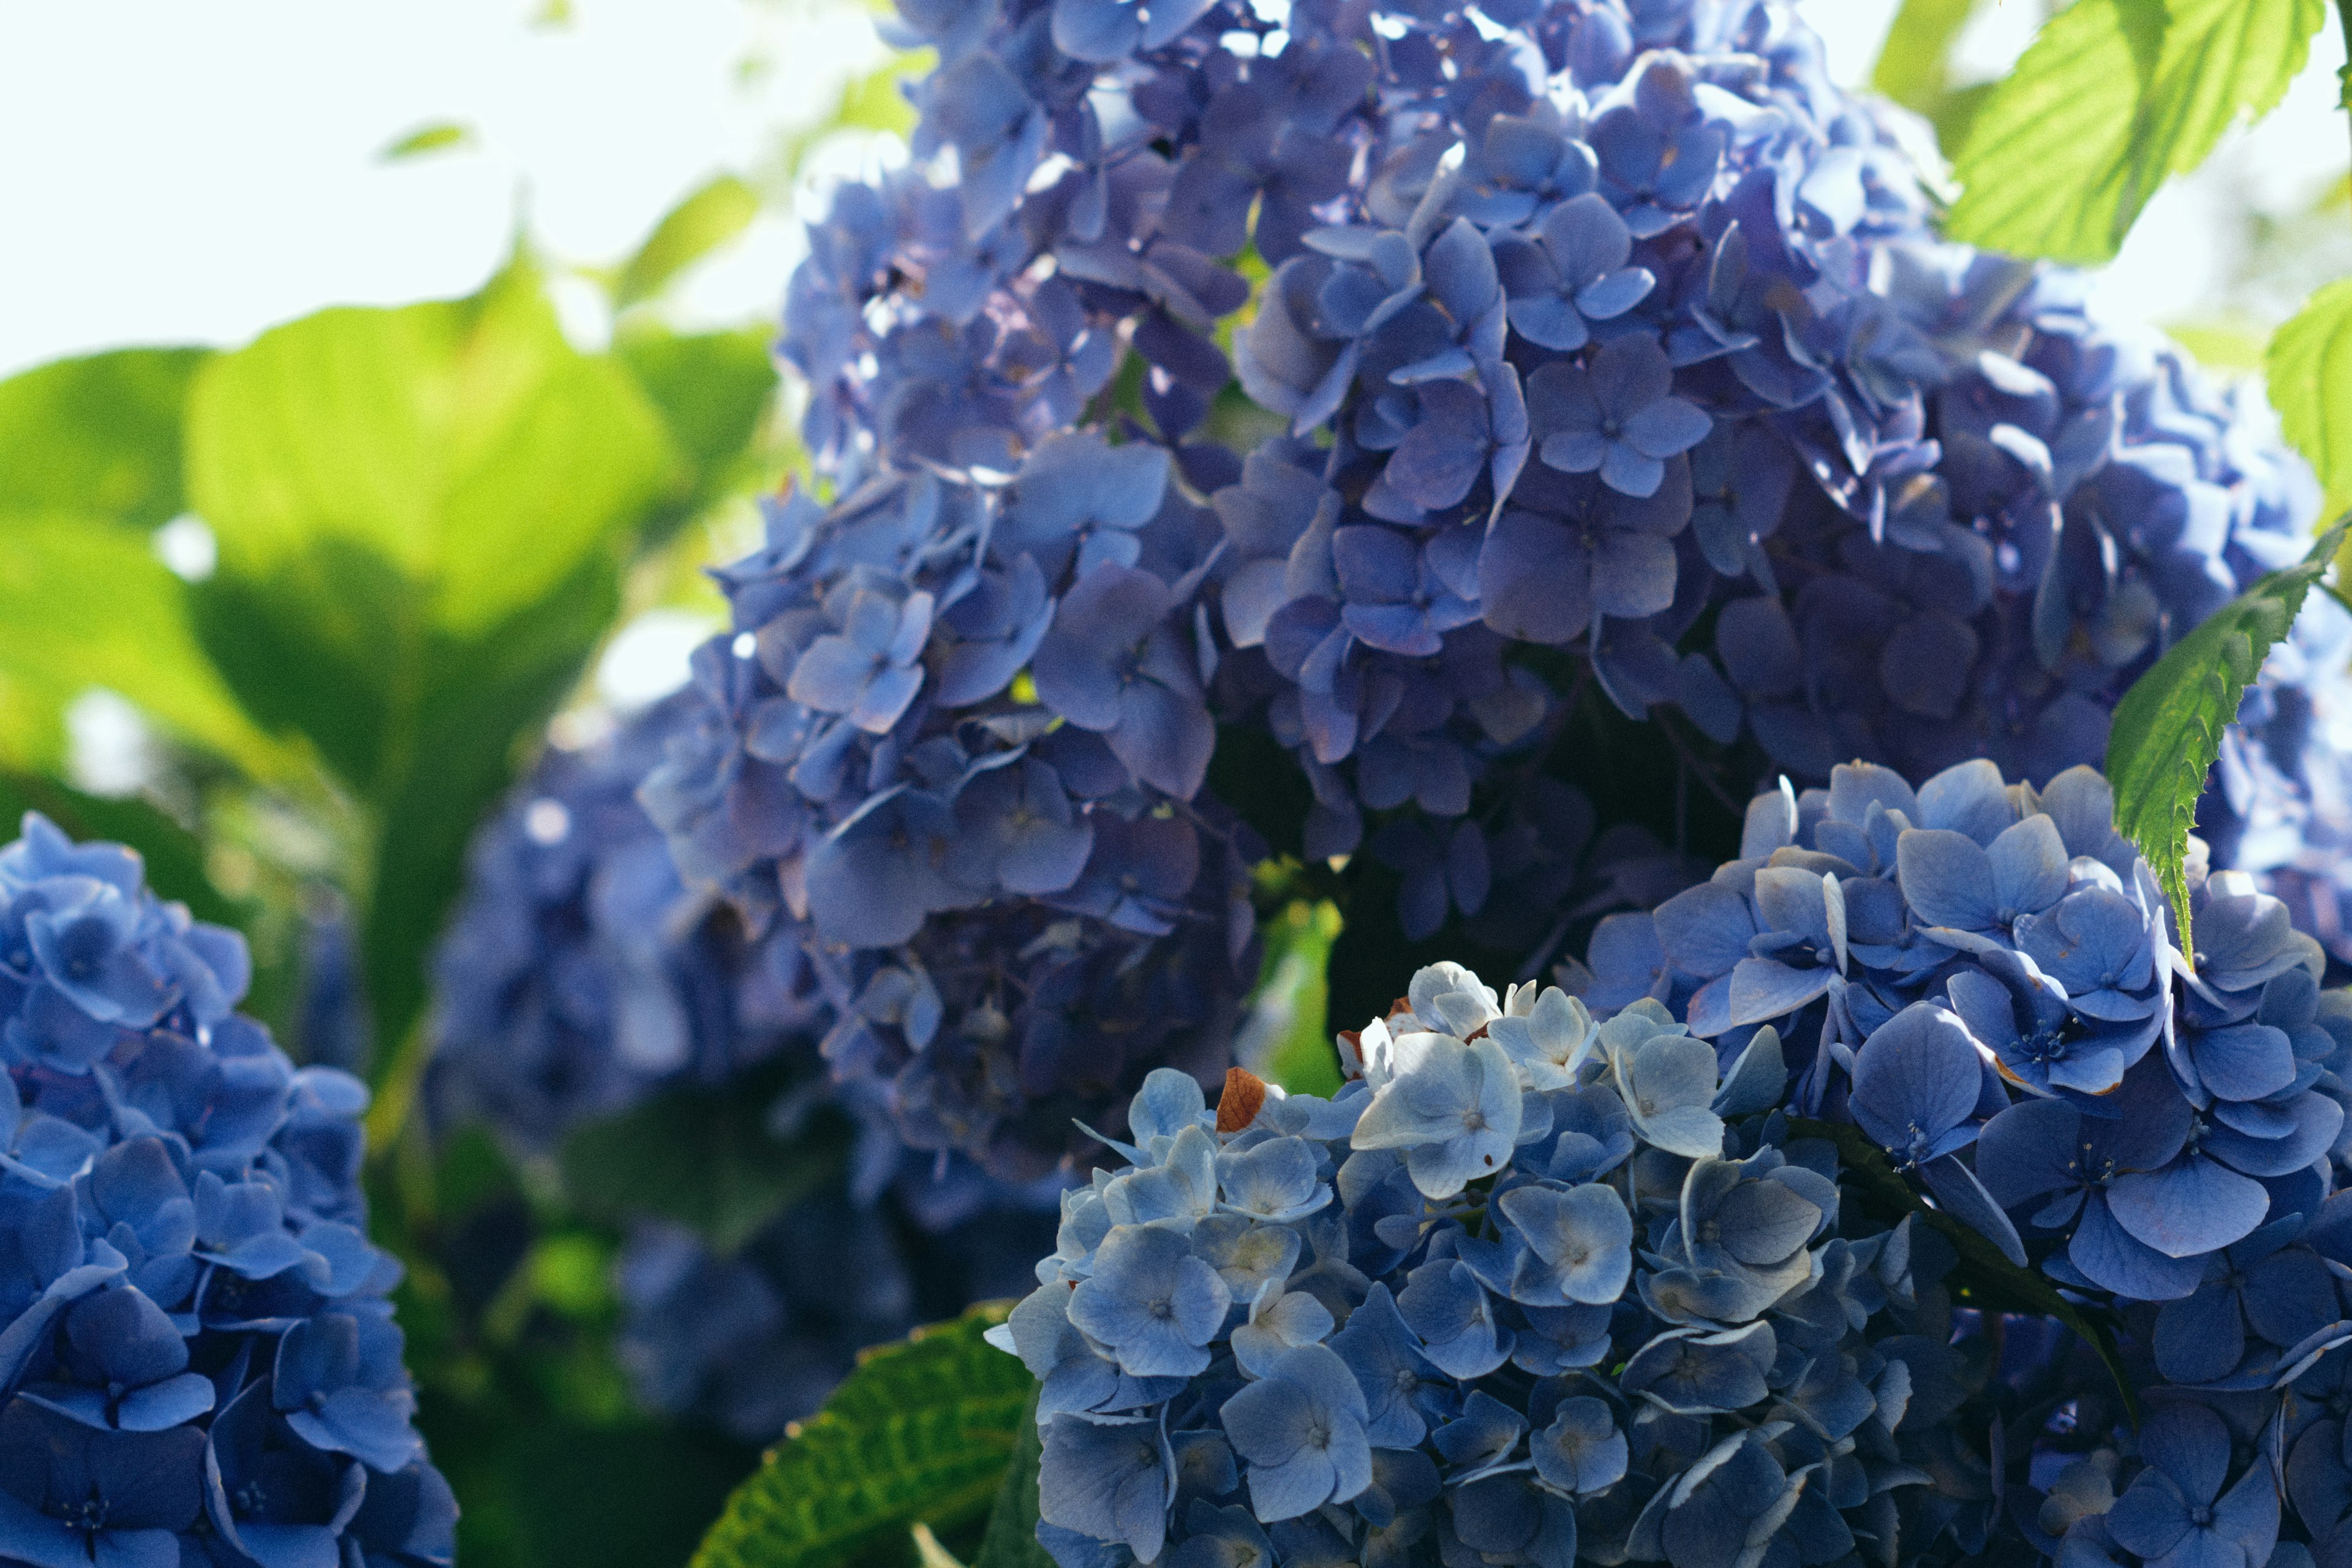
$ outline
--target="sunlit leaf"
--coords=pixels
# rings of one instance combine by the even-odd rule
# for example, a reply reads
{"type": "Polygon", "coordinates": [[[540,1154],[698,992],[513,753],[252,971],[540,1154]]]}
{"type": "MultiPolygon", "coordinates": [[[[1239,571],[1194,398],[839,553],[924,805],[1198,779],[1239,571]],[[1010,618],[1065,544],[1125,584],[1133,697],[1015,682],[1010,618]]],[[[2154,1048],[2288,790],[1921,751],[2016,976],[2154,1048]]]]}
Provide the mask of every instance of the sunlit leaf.
{"type": "Polygon", "coordinates": [[[2273,335],[2263,362],[2270,399],[2280,415],[2284,434],[2316,470],[2326,489],[2327,515],[2335,516],[2352,509],[2352,278],[2336,279],[2315,293],[2297,314],[2273,335]]]}
{"type": "Polygon", "coordinates": [[[2303,563],[2268,574],[2231,603],[2189,632],[2133,685],[2114,713],[2105,764],[2116,795],[2116,826],[2147,858],[2173,905],[2183,950],[2194,953],[2185,858],[2197,804],[2228,725],[2234,721],[2244,689],[2256,677],[2271,647],[2286,636],[2309,590],[2329,568],[2347,531],[2341,524],[2321,538],[2303,563]]]}
{"type": "Polygon", "coordinates": [[[2326,18],[2325,0],[2081,0],[2053,17],[1977,114],[1954,173],[1965,189],[1946,226],[1953,237],[2013,253],[2093,263],[2113,258],[2137,214],[2168,175],[2197,167],[2231,124],[2274,107],[2307,56],[2311,36],[2326,18]]]}
{"type": "Polygon", "coordinates": [[[625,308],[657,295],[688,268],[740,234],[757,216],[760,197],[738,177],[724,174],[694,191],[664,215],[640,249],[623,266],[613,289],[615,308],[625,308]]]}
{"type": "Polygon", "coordinates": [[[635,377],[640,388],[658,411],[683,461],[670,503],[664,508],[654,530],[656,536],[697,515],[725,496],[750,489],[769,477],[763,470],[776,455],[761,451],[755,443],[778,384],[768,330],[750,330],[685,335],[653,330],[625,334],[613,353],[635,377]]]}
{"type": "Polygon", "coordinates": [[[151,529],[182,510],[182,424],[190,382],[209,351],[193,347],[118,351],[48,363],[0,382],[0,515],[58,512],[151,529]]]}
{"type": "Polygon", "coordinates": [[[956,1321],[918,1331],[908,1342],[871,1351],[816,1416],[792,1428],[761,1470],[739,1488],[693,1559],[693,1568],[831,1568],[904,1532],[918,1521],[940,1530],[977,1519],[998,1494],[1007,1466],[1019,1447],[1034,1382],[1018,1359],[984,1342],[982,1331],[1005,1315],[1003,1305],[977,1307],[956,1321]]]}
{"type": "Polygon", "coordinates": [[[238,763],[257,777],[272,777],[289,765],[289,753],[257,727],[205,657],[194,630],[186,586],[156,558],[146,538],[100,519],[50,516],[0,519],[0,758],[15,765],[53,770],[64,761],[63,711],[74,699],[95,686],[110,689],[131,702],[167,736],[238,763]]]}
{"type": "Polygon", "coordinates": [[[366,830],[352,876],[362,892],[367,983],[381,1040],[403,1042],[423,997],[422,961],[457,886],[466,838],[617,610],[620,564],[677,481],[677,460],[662,419],[619,363],[576,353],[562,337],[532,269],[518,264],[473,299],[387,310],[331,310],[278,329],[205,366],[191,396],[187,447],[190,500],[218,538],[216,573],[190,589],[205,648],[260,723],[305,734],[363,811],[366,830]]]}
{"type": "Polygon", "coordinates": [[[422,125],[390,142],[379,153],[378,159],[386,162],[403,161],[440,153],[467,149],[478,145],[478,136],[471,126],[454,121],[437,121],[422,125]]]}
{"type": "Polygon", "coordinates": [[[787,176],[795,175],[810,153],[827,137],[847,130],[905,135],[912,131],[916,117],[901,89],[904,82],[928,73],[936,62],[934,51],[924,49],[899,54],[887,63],[844,86],[830,112],[816,123],[794,132],[783,142],[779,159],[787,176]]]}
{"type": "Polygon", "coordinates": [[[1889,30],[1870,79],[1876,91],[1918,112],[1927,115],[1950,89],[1947,60],[1952,42],[1975,9],[1976,0],[1905,0],[1889,30]]]}

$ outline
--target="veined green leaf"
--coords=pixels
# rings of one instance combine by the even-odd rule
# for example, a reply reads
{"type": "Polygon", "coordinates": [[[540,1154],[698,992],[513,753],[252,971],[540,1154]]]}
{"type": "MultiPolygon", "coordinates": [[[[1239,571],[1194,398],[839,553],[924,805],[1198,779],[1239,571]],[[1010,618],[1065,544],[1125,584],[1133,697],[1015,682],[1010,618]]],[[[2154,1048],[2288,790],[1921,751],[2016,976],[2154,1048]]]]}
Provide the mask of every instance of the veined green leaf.
{"type": "Polygon", "coordinates": [[[2113,714],[2105,768],[2116,795],[2117,828],[2140,849],[2172,902],[2184,953],[2194,954],[2185,858],[2196,806],[2227,726],[2234,720],[2245,686],[2256,677],[2270,648],[2286,636],[2308,592],[2330,566],[2347,531],[2340,524],[2322,537],[2303,563],[2268,575],[2182,637],[2132,686],[2113,714]]]}
{"type": "Polygon", "coordinates": [[[2315,293],[2300,311],[2273,335],[2263,360],[2269,397],[2280,415],[2284,434],[2314,467],[2326,489],[2327,515],[2336,516],[2352,509],[2352,278],[2336,279],[2315,293]]]}
{"type": "Polygon", "coordinates": [[[182,424],[190,382],[210,352],[200,348],[142,348],[57,361],[0,382],[0,514],[59,513],[151,529],[182,511],[182,424]]]}
{"type": "Polygon", "coordinates": [[[307,736],[362,811],[349,884],[361,904],[368,986],[381,1039],[405,1042],[423,995],[423,956],[458,884],[466,838],[617,611],[620,565],[677,482],[678,460],[661,417],[617,362],[579,355],[562,337],[532,268],[518,261],[473,299],[387,310],[331,310],[289,324],[205,365],[191,395],[186,447],[190,498],[219,543],[215,574],[189,591],[204,647],[257,721],[307,736]]]}
{"type": "Polygon", "coordinates": [[[1035,1533],[1040,1513],[1039,1475],[1042,1462],[1042,1444],[1034,1415],[1037,1394],[1033,1391],[1024,1410],[1017,1447],[1005,1471],[987,1522],[985,1533],[971,1568],[1052,1568],[1053,1559],[1037,1542],[1035,1533]]]}
{"type": "Polygon", "coordinates": [[[622,268],[614,288],[614,308],[622,310],[656,295],[693,264],[738,236],[756,216],[760,204],[757,195],[738,177],[730,174],[719,176],[685,197],[659,219],[646,241],[622,268]]]}
{"type": "Polygon", "coordinates": [[[1946,226],[1953,237],[2013,253],[2093,263],[2113,258],[2140,209],[2169,174],[2195,168],[2241,115],[2260,116],[2274,106],[2307,57],[2310,37],[2326,18],[2326,0],[2080,0],[2053,19],[1976,115],[1954,173],[1965,189],[1946,226]]]}
{"type": "Polygon", "coordinates": [[[984,1342],[982,1332],[1006,1315],[1001,1304],[975,1308],[958,1320],[919,1331],[907,1342],[870,1352],[817,1415],[793,1427],[759,1472],[740,1487],[692,1560],[692,1568],[833,1568],[921,1521],[938,1530],[975,1520],[995,1497],[1020,1443],[1034,1382],[1017,1359],[984,1342]]]}

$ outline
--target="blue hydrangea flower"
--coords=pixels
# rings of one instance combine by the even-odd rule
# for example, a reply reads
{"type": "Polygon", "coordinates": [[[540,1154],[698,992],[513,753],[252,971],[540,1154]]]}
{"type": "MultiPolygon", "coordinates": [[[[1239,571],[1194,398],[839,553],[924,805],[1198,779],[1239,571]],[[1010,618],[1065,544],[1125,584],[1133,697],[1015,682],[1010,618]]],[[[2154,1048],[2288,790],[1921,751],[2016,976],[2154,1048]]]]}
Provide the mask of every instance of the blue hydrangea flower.
{"type": "MultiPolygon", "coordinates": [[[[1833,1149],[1790,1136],[1777,1047],[1719,1075],[1707,1042],[1641,1013],[1643,1030],[1566,1059],[1538,1053],[1524,1075],[1491,1039],[1496,1023],[1567,1008],[1496,991],[1450,963],[1416,973],[1393,1012],[1354,1037],[1355,1078],[1329,1102],[1267,1087],[1251,1112],[1212,1111],[1189,1079],[1156,1073],[1129,1110],[1130,1167],[1066,1194],[1059,1244],[1038,1265],[1039,1286],[990,1337],[1042,1376],[1041,1545],[1071,1568],[1129,1552],[1190,1563],[1412,1563],[1431,1550],[1559,1568],[1588,1560],[1710,1563],[1818,1557],[1901,1524],[1913,1560],[1954,1563],[1983,1546],[1999,1517],[1951,1511],[1937,1489],[1945,1434],[1961,1404],[1940,1237],[1915,1223],[1874,1229],[1841,1199],[1833,1149]],[[1704,1059],[1713,1152],[1696,1156],[1648,1141],[1622,1095],[1675,1087],[1693,1049],[1704,1059]],[[1512,1131],[1495,1160],[1423,1190],[1410,1154],[1454,1142],[1491,1081],[1510,1086],[1512,1131]],[[1264,1163],[1298,1163],[1301,1176],[1332,1181],[1332,1202],[1268,1213],[1264,1163]],[[1863,1455],[1902,1467],[1874,1488],[1863,1455]]],[[[1684,1127],[1654,1099],[1654,1125],[1684,1127]]]]}
{"type": "Polygon", "coordinates": [[[0,852],[0,1555],[29,1563],[157,1565],[213,1561],[214,1542],[268,1568],[341,1559],[446,1566],[453,1558],[457,1505],[425,1456],[388,1295],[400,1269],[366,1241],[358,1173],[365,1088],[336,1068],[296,1068],[257,1026],[235,1013],[250,973],[241,938],[154,896],[137,857],[115,845],[74,846],[46,819],[27,816],[23,836],[0,852]]]}

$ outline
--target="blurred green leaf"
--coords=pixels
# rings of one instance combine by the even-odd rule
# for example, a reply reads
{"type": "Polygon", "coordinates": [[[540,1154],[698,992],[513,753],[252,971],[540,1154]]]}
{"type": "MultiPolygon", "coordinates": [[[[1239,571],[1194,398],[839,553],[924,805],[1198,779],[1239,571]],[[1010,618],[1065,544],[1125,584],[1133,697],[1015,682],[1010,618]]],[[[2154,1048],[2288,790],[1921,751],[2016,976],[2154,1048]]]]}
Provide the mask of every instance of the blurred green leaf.
{"type": "Polygon", "coordinates": [[[2168,175],[2195,168],[2241,114],[2259,117],[2274,106],[2306,58],[2311,36],[2326,18],[2326,0],[2081,0],[2052,19],[1979,112],[1956,162],[1955,177],[1965,188],[1946,226],[1951,237],[2012,253],[2087,263],[2112,258],[2139,211],[2168,175]]]}
{"type": "Polygon", "coordinates": [[[682,480],[652,531],[658,536],[698,515],[724,496],[751,488],[761,479],[761,455],[754,444],[778,384],[768,330],[750,330],[685,335],[658,331],[629,333],[613,350],[664,419],[673,443],[685,460],[682,480]]]}
{"type": "Polygon", "coordinates": [[[678,461],[661,417],[616,362],[580,355],[563,341],[533,268],[518,261],[475,298],[389,310],[332,309],[274,331],[204,367],[190,398],[187,446],[190,498],[218,539],[218,569],[191,592],[205,647],[257,721],[306,735],[363,811],[351,887],[362,915],[368,987],[380,1040],[405,1042],[423,995],[423,956],[457,886],[467,837],[617,611],[619,565],[677,481],[678,461]]]}
{"type": "Polygon", "coordinates": [[[2226,314],[2211,318],[2168,323],[2164,331],[2201,365],[2209,369],[2231,371],[2258,371],[2263,368],[2265,347],[2264,333],[2260,326],[2241,317],[2226,314]]]}
{"type": "Polygon", "coordinates": [[[1951,44],[1974,11],[1976,0],[1904,0],[1885,39],[1872,74],[1871,86],[1882,94],[1922,114],[1929,114],[1950,89],[1947,60],[1951,44]]]}
{"type": "Polygon", "coordinates": [[[1318,904],[1295,901],[1265,926],[1266,956],[1254,1006],[1276,1030],[1264,1047],[1264,1075],[1287,1091],[1328,1097],[1337,1092],[1343,1079],[1328,1023],[1329,953],[1342,926],[1337,905],[1328,900],[1318,904]]]}
{"type": "Polygon", "coordinates": [[[1004,1318],[1004,1307],[983,1305],[948,1323],[918,1331],[908,1342],[871,1351],[816,1416],[793,1429],[761,1470],[739,1488],[693,1559],[693,1568],[831,1568],[922,1521],[939,1531],[979,1517],[996,1495],[1018,1444],[1034,1382],[1018,1359],[984,1342],[983,1331],[1004,1318]]]}
{"type": "Polygon", "coordinates": [[[0,518],[0,623],[9,633],[0,643],[0,760],[53,773],[65,760],[62,716],[67,704],[93,687],[105,687],[134,703],[169,736],[235,762],[258,778],[278,776],[289,765],[289,752],[256,725],[205,656],[191,621],[188,588],[156,558],[146,537],[98,519],[48,516],[0,518]]]}
{"type": "Polygon", "coordinates": [[[0,382],[0,515],[59,512],[118,521],[141,529],[153,528],[184,510],[182,492],[182,424],[190,382],[210,351],[196,348],[125,350],[51,363],[0,382]]]}
{"type": "Polygon", "coordinates": [[[2105,767],[2115,792],[2116,826],[2144,855],[2173,904],[2181,948],[2193,958],[2194,950],[2184,856],[2197,805],[2226,728],[2235,718],[2245,686],[2256,677],[2270,648],[2286,636],[2309,590],[2331,565],[2347,531],[2341,523],[2321,538],[2302,563],[2266,575],[2234,601],[2190,630],[2132,686],[2114,713],[2105,767]]]}
{"type": "Polygon", "coordinates": [[[623,310],[657,295],[688,268],[740,234],[758,215],[760,197],[737,176],[727,174],[716,178],[683,198],[662,217],[640,249],[624,264],[614,287],[614,307],[623,310]]]}
{"type": "Polygon", "coordinates": [[[566,1139],[560,1154],[566,1193],[584,1215],[617,1222],[653,1215],[690,1226],[723,1253],[739,1248],[786,1205],[815,1193],[840,1171],[850,1141],[847,1128],[828,1118],[800,1136],[780,1140],[763,1125],[772,1096],[765,1082],[733,1084],[724,1090],[688,1089],[670,1090],[622,1115],[586,1125],[566,1139]]]}
{"type": "Polygon", "coordinates": [[[470,148],[478,144],[478,138],[472,127],[455,121],[437,121],[422,125],[387,144],[378,154],[379,161],[391,162],[406,160],[439,153],[470,148]]]}
{"type": "Polygon", "coordinates": [[[1053,1560],[1034,1536],[1040,1515],[1039,1478],[1043,1448],[1034,1415],[1037,1395],[1034,1390],[1024,1410],[1017,1446],[1004,1473],[990,1513],[982,1542],[971,1568],[1053,1568],[1053,1560]]]}
{"type": "Polygon", "coordinates": [[[2334,517],[2352,509],[2352,278],[2336,279],[2317,290],[2296,315],[2275,332],[2264,359],[2268,395],[2281,416],[2284,433],[2317,471],[2326,493],[2326,515],[2334,517]]]}

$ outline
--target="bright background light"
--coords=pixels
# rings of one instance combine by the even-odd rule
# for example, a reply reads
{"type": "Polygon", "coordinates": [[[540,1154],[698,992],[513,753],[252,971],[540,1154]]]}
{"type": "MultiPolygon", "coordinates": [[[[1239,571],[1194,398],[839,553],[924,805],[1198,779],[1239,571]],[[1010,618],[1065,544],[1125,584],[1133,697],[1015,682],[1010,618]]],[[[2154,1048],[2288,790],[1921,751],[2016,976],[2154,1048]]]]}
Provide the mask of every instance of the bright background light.
{"type": "MultiPolygon", "coordinates": [[[[837,0],[574,0],[569,21],[544,20],[545,0],[19,0],[0,14],[0,198],[1,374],[59,355],[143,342],[238,342],[271,323],[335,302],[393,303],[470,291],[499,260],[520,220],[557,258],[593,264],[624,256],[674,199],[719,171],[759,174],[788,131],[821,118],[841,82],[882,59],[866,9],[837,0]],[[474,146],[385,163],[382,150],[421,125],[467,125],[474,146]]],[[[2216,315],[2254,239],[2249,216],[2297,212],[2345,168],[2352,139],[2331,102],[2343,44],[2329,26],[2285,107],[2152,204],[2108,282],[2108,310],[2165,321],[2216,315]]],[[[693,279],[677,306],[687,320],[740,321],[772,312],[799,242],[780,210],[693,279]]],[[[1895,8],[1894,0],[1803,0],[1843,79],[1865,75],[1895,8]]],[[[2041,13],[2034,0],[1998,0],[1963,39],[1963,74],[1991,77],[2015,59],[2041,13]]],[[[2352,228],[2339,255],[2314,256],[2315,277],[2352,265],[2352,228]]],[[[2248,302],[2258,320],[2284,314],[2292,299],[2248,302]]]]}

